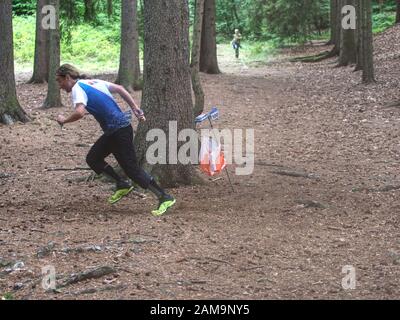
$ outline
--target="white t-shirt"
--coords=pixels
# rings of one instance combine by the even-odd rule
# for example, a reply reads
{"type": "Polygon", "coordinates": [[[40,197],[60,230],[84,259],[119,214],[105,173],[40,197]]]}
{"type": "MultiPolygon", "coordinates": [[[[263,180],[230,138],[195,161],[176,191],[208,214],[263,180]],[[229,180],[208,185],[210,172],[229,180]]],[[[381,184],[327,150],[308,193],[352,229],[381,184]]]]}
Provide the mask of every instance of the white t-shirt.
{"type": "Polygon", "coordinates": [[[111,83],[106,81],[95,79],[91,79],[89,80],[80,80],[76,83],[72,89],[72,100],[74,108],[76,108],[77,104],[82,104],[87,107],[88,98],[86,93],[84,89],[78,83],[82,83],[90,86],[104,93],[113,99],[114,99],[110,91],[109,92],[109,87],[111,83]]]}

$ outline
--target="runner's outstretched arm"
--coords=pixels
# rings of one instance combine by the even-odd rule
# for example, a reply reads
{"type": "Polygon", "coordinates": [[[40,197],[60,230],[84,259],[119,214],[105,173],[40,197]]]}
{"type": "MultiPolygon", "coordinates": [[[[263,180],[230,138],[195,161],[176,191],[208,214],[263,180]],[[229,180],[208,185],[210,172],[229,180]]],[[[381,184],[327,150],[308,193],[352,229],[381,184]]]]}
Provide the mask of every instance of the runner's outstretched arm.
{"type": "Polygon", "coordinates": [[[109,85],[109,91],[112,93],[117,93],[122,97],[124,101],[126,101],[131,108],[134,113],[139,119],[140,120],[145,120],[145,117],[142,110],[137,106],[133,98],[130,94],[123,86],[115,84],[113,84],[113,83],[109,85]]]}

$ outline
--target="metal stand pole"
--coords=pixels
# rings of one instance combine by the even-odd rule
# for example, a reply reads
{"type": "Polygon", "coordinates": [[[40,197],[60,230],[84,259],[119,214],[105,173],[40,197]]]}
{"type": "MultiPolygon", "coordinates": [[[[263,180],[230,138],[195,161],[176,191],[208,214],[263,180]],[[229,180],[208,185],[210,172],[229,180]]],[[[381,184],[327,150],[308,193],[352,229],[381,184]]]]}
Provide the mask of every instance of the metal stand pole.
{"type": "MultiPolygon", "coordinates": [[[[231,182],[230,176],[226,165],[225,168],[224,168],[228,178],[228,180],[233,192],[235,192],[235,191],[231,182]]],[[[212,130],[214,129],[213,126],[212,122],[209,116],[208,118],[209,122],[212,129],[212,130]]],[[[214,138],[217,140],[216,136],[214,134],[214,138]]]]}

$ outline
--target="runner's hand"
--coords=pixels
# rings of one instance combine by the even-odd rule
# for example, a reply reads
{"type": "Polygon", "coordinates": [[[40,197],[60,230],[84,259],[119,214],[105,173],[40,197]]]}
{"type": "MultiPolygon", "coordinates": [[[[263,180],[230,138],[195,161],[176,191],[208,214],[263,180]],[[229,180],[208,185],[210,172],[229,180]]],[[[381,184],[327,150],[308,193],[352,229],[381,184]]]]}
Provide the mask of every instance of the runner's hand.
{"type": "Polygon", "coordinates": [[[133,110],[133,111],[135,115],[139,120],[140,121],[146,121],[146,118],[145,118],[143,110],[139,109],[137,109],[133,110]]]}
{"type": "Polygon", "coordinates": [[[58,125],[62,126],[64,125],[64,121],[67,119],[63,116],[61,115],[57,115],[59,116],[56,118],[56,121],[60,124],[58,125]]]}

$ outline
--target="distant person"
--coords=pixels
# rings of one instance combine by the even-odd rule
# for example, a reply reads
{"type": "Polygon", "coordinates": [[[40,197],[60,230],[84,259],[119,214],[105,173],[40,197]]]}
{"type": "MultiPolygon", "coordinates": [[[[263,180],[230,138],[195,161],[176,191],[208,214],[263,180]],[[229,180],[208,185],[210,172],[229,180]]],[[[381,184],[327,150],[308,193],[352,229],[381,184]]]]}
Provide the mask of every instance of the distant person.
{"type": "Polygon", "coordinates": [[[235,29],[234,37],[231,43],[235,52],[235,57],[238,58],[239,58],[239,48],[241,48],[241,42],[242,36],[239,31],[239,29],[235,29]]]}
{"type": "Polygon", "coordinates": [[[83,80],[84,76],[80,75],[79,71],[71,65],[65,63],[57,71],[56,76],[59,87],[67,92],[72,92],[72,100],[75,111],[67,118],[59,114],[56,120],[61,125],[79,120],[84,117],[86,111],[93,115],[105,133],[94,143],[87,156],[86,160],[90,168],[98,174],[104,173],[114,179],[116,183],[116,192],[108,199],[109,203],[114,204],[133,190],[131,183],[122,179],[104,159],[112,153],[119,164],[129,178],[145,189],[149,189],[157,196],[159,203],[158,209],[152,211],[153,216],[161,216],[177,201],[162,189],[151,176],[138,166],[133,143],[133,132],[130,115],[122,111],[112,95],[113,93],[117,93],[127,102],[135,116],[141,121],[146,121],[143,111],[137,106],[132,97],[122,86],[100,80],[83,80]]]}

